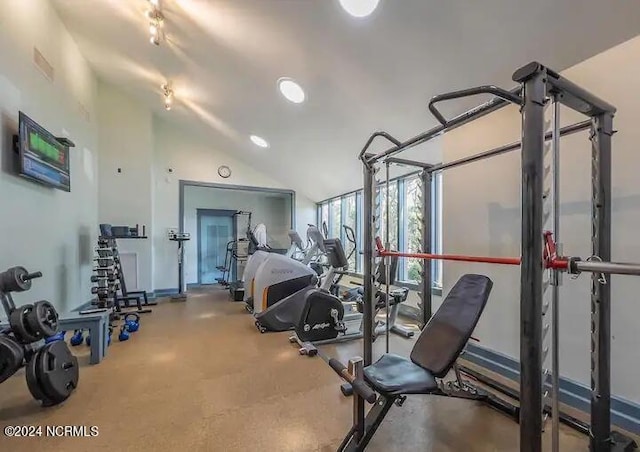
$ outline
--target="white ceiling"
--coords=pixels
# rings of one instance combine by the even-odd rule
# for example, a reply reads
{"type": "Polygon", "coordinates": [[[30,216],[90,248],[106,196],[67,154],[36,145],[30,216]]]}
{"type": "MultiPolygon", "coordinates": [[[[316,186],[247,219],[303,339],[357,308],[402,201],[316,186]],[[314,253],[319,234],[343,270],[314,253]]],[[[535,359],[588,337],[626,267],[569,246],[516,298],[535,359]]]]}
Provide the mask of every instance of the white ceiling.
{"type": "MultiPolygon", "coordinates": [[[[404,140],[436,124],[425,108],[429,97],[442,92],[488,83],[510,88],[512,71],[534,59],[560,71],[640,33],[640,6],[636,0],[381,0],[379,8],[369,18],[355,19],[344,12],[336,0],[163,0],[162,5],[167,39],[159,48],[148,43],[147,0],[52,0],[84,54],[101,78],[121,87],[157,112],[184,126],[200,130],[216,146],[262,170],[315,201],[361,186],[361,169],[356,156],[371,132],[383,129],[404,140]],[[306,90],[308,102],[298,105],[285,101],[277,90],[276,81],[283,76],[295,78],[306,90]],[[160,86],[167,79],[174,81],[176,107],[168,114],[163,108],[160,86]],[[259,149],[248,140],[250,133],[262,136],[272,144],[270,149],[259,149]]],[[[425,161],[440,159],[437,151],[423,148],[411,153],[425,161]]],[[[458,113],[470,105],[455,103],[444,108],[446,114],[458,113]]]]}

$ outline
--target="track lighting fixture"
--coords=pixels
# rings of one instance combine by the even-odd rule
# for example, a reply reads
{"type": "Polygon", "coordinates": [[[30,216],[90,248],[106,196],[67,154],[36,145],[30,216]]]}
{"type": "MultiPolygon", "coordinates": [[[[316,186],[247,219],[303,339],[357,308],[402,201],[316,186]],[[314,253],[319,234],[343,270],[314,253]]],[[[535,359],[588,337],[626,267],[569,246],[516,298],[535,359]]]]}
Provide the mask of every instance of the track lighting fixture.
{"type": "Polygon", "coordinates": [[[150,5],[151,9],[147,11],[146,15],[149,20],[150,43],[156,45],[160,45],[161,36],[163,32],[164,17],[161,11],[160,6],[159,0],[149,0],[150,5]]]}
{"type": "Polygon", "coordinates": [[[163,92],[165,109],[168,111],[171,110],[173,103],[174,93],[170,83],[169,81],[161,86],[163,92]]]}

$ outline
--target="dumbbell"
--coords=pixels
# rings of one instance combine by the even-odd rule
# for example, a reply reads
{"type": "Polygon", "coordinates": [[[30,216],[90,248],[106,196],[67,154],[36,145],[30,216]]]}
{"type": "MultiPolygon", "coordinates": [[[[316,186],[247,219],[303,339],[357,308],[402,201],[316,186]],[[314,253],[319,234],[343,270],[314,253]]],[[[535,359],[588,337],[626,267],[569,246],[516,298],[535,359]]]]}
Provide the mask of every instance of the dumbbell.
{"type": "Polygon", "coordinates": [[[91,294],[104,295],[109,295],[114,293],[115,292],[115,288],[105,287],[92,287],[91,292],[93,293],[91,294]]]}
{"type": "Polygon", "coordinates": [[[116,279],[115,275],[112,272],[111,274],[102,276],[96,275],[92,275],[91,280],[91,282],[96,283],[96,282],[105,281],[114,282],[116,279]]]}
{"type": "Polygon", "coordinates": [[[112,256],[113,256],[113,250],[110,248],[97,248],[96,251],[98,254],[99,258],[108,258],[112,256]]]}
{"type": "Polygon", "coordinates": [[[24,267],[13,267],[4,272],[0,273],[0,292],[10,293],[11,292],[21,292],[29,290],[31,287],[31,281],[36,278],[42,277],[42,273],[40,272],[29,273],[24,267]]]}

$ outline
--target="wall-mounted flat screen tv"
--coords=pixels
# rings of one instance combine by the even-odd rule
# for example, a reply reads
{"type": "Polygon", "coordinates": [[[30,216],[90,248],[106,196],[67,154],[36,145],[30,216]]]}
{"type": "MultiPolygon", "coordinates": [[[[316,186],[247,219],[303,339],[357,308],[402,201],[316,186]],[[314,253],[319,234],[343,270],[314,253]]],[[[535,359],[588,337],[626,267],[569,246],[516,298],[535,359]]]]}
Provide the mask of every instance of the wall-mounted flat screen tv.
{"type": "Polygon", "coordinates": [[[18,168],[20,175],[34,181],[65,191],[70,192],[70,181],[69,148],[62,144],[50,133],[22,112],[19,112],[19,128],[18,141],[19,161],[18,168]]]}

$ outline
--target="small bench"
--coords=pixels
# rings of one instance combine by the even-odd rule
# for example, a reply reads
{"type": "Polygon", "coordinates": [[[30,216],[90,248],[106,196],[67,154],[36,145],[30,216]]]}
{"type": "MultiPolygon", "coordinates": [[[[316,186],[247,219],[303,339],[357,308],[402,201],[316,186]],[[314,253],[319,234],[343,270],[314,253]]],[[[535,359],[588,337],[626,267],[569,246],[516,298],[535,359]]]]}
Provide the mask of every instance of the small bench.
{"type": "MultiPolygon", "coordinates": [[[[108,311],[83,315],[76,311],[60,314],[58,321],[59,327],[59,331],[73,331],[79,329],[88,329],[91,343],[90,348],[90,364],[99,364],[106,355],[108,345],[109,327],[109,318],[110,312],[108,311]]],[[[10,327],[8,323],[4,318],[0,323],[0,330],[10,327]]]]}
{"type": "Polygon", "coordinates": [[[79,329],[85,329],[89,330],[90,342],[90,364],[99,364],[106,355],[108,345],[109,327],[109,320],[110,310],[103,312],[87,314],[81,314],[77,311],[61,314],[59,318],[59,330],[64,331],[73,331],[79,329]]]}

